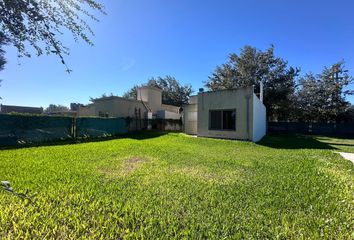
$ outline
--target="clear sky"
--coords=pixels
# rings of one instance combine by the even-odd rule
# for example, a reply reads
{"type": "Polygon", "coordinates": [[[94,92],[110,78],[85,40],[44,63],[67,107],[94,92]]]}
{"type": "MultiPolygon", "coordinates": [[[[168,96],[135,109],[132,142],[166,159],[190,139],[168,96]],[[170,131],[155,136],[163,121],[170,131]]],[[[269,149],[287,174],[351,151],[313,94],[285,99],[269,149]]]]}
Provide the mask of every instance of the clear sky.
{"type": "MultiPolygon", "coordinates": [[[[65,35],[62,40],[72,51],[65,59],[74,73],[67,74],[59,59],[54,56],[46,56],[18,59],[15,49],[11,47],[6,47],[8,63],[5,70],[0,73],[0,79],[4,80],[0,89],[3,104],[47,107],[50,103],[68,105],[72,102],[89,103],[89,97],[96,97],[104,93],[122,94],[133,85],[145,82],[149,77],[169,75],[174,76],[183,83],[191,83],[194,90],[200,88],[216,66],[225,62],[229,53],[234,52],[238,53],[240,48],[247,44],[263,50],[274,44],[276,55],[288,60],[291,66],[301,67],[303,74],[310,71],[317,73],[325,66],[329,66],[338,61],[344,59],[351,74],[354,75],[354,0],[348,0],[246,0],[106,0],[102,0],[106,7],[108,16],[99,16],[101,22],[91,24],[96,34],[92,39],[96,45],[92,48],[82,41],[75,43],[70,35],[65,35]]],[[[354,96],[348,99],[354,104],[354,96]]]]}

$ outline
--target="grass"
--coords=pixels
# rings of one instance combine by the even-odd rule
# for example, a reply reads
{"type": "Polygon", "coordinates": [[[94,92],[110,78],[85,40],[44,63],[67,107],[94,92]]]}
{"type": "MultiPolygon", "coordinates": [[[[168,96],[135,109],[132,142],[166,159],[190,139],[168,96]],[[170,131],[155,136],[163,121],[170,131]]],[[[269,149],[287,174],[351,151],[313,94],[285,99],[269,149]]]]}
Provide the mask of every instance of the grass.
{"type": "MultiPolygon", "coordinates": [[[[0,150],[0,180],[9,180],[17,193],[27,193],[31,200],[23,199],[0,189],[0,239],[34,238],[41,239],[51,238],[68,239],[88,238],[93,239],[120,239],[125,238],[174,239],[273,238],[309,238],[352,239],[354,205],[353,190],[354,168],[352,163],[343,159],[335,152],[333,146],[341,146],[336,139],[322,139],[318,137],[270,136],[258,144],[248,142],[195,138],[177,133],[162,134],[150,133],[113,140],[80,144],[0,150]]],[[[351,145],[350,141],[341,140],[340,144],[351,145]]]]}
{"type": "Polygon", "coordinates": [[[329,137],[324,137],[318,136],[320,137],[316,137],[317,140],[327,144],[333,148],[333,149],[337,149],[337,151],[344,152],[354,153],[354,139],[345,139],[329,137]]]}

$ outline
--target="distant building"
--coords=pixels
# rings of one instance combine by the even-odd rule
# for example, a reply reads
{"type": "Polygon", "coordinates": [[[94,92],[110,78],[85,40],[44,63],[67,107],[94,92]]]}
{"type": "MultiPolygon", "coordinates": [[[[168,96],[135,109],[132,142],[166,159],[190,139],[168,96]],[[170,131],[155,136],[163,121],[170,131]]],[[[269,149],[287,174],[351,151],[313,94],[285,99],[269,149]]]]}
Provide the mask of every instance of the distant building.
{"type": "Polygon", "coordinates": [[[42,114],[43,112],[43,108],[41,107],[34,107],[20,106],[16,106],[6,105],[0,104],[0,113],[4,114],[9,113],[14,113],[31,114],[42,114]]]}
{"type": "Polygon", "coordinates": [[[46,113],[47,115],[54,116],[65,116],[76,117],[77,115],[77,111],[73,111],[70,110],[66,111],[57,111],[46,113]]]}
{"type": "Polygon", "coordinates": [[[87,116],[112,117],[130,117],[136,119],[151,119],[155,118],[164,119],[180,119],[181,115],[179,111],[181,107],[175,106],[162,104],[162,91],[160,88],[149,86],[145,86],[137,89],[137,99],[129,99],[116,96],[112,96],[99,98],[93,100],[93,103],[86,106],[79,106],[78,113],[78,117],[87,116]]]}

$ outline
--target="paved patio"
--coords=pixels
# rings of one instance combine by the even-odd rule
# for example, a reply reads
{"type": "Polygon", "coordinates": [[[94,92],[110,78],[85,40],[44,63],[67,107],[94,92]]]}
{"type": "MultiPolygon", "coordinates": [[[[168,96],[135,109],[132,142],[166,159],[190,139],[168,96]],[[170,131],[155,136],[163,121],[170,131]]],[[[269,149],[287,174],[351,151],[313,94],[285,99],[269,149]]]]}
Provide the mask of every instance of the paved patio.
{"type": "Polygon", "coordinates": [[[344,158],[350,161],[354,164],[354,153],[350,153],[340,152],[338,153],[344,158]]]}

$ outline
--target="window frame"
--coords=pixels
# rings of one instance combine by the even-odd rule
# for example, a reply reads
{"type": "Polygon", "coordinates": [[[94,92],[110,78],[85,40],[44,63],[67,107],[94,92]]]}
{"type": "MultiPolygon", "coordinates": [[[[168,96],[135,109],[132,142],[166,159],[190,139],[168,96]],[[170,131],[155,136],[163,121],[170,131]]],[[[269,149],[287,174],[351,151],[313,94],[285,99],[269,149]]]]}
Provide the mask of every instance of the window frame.
{"type": "Polygon", "coordinates": [[[235,109],[209,109],[209,117],[208,130],[213,131],[237,131],[236,123],[237,121],[237,110],[235,109]],[[235,128],[233,129],[224,129],[224,123],[223,119],[224,115],[224,111],[230,111],[235,112],[235,128]],[[219,129],[215,128],[211,128],[211,112],[220,112],[221,116],[221,128],[219,129]]]}

